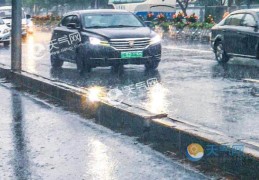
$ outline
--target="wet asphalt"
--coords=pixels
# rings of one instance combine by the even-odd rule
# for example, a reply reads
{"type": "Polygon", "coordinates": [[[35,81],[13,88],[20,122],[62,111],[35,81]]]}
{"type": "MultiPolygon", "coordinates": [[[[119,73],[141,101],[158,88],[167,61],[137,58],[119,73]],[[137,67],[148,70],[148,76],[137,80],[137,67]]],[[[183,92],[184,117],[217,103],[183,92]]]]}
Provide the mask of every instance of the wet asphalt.
{"type": "Polygon", "coordinates": [[[153,150],[147,146],[139,144],[136,139],[116,133],[102,126],[93,123],[92,120],[86,120],[78,115],[66,111],[59,107],[37,98],[31,95],[14,90],[12,85],[4,80],[0,81],[0,95],[1,103],[0,110],[1,114],[0,121],[0,180],[9,180],[46,179],[50,180],[73,179],[85,180],[96,179],[100,180],[109,179],[148,179],[152,180],[163,179],[207,179],[211,178],[191,169],[189,165],[182,163],[178,163],[153,150]]]}
{"type": "MultiPolygon", "coordinates": [[[[157,71],[149,72],[145,71],[143,66],[127,65],[122,73],[113,73],[110,68],[95,68],[91,73],[80,76],[76,70],[76,65],[66,62],[61,70],[55,70],[51,69],[49,58],[49,54],[47,50],[50,37],[50,33],[37,32],[33,35],[29,36],[23,42],[23,70],[31,73],[36,74],[64,83],[83,88],[88,87],[97,86],[102,87],[107,89],[122,88],[129,86],[136,86],[147,82],[151,79],[156,79],[160,84],[159,89],[138,90],[134,90],[133,93],[124,95],[122,102],[143,108],[155,113],[166,112],[170,117],[193,124],[204,127],[235,138],[239,140],[244,140],[259,146],[259,136],[258,132],[259,122],[259,97],[256,95],[259,91],[259,84],[244,81],[244,79],[259,79],[259,61],[250,59],[238,58],[232,59],[227,65],[222,65],[217,63],[208,43],[175,41],[167,40],[163,41],[163,54],[162,61],[157,71]]],[[[0,63],[10,65],[10,48],[5,48],[0,45],[0,63]]]]}

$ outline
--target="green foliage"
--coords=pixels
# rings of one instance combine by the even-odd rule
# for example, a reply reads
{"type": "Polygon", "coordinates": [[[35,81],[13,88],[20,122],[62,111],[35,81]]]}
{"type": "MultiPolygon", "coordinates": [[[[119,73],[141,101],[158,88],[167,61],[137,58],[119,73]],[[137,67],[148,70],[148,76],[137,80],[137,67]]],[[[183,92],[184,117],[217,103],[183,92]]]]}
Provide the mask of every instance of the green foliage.
{"type": "Polygon", "coordinates": [[[163,22],[160,24],[160,28],[161,26],[162,28],[165,32],[168,32],[169,28],[169,26],[172,24],[169,22],[163,22]]]}

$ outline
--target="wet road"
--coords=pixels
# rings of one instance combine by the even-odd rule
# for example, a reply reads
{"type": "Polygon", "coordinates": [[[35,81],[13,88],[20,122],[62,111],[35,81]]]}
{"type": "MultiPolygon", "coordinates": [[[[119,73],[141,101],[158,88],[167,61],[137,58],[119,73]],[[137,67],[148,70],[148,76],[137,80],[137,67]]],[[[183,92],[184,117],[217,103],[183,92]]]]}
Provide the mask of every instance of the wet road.
{"type": "Polygon", "coordinates": [[[87,121],[79,116],[49,104],[43,100],[40,100],[27,94],[23,94],[14,90],[9,88],[9,83],[0,82],[0,95],[1,103],[0,110],[1,114],[0,121],[0,155],[1,159],[0,164],[0,180],[15,179],[19,179],[23,180],[30,179],[51,179],[55,180],[68,179],[79,179],[83,180],[98,179],[102,180],[119,179],[149,179],[153,180],[160,179],[210,179],[182,164],[176,163],[163,155],[156,152],[147,146],[139,144],[134,138],[115,133],[108,129],[94,123],[89,120],[87,121]]]}
{"type": "MultiPolygon", "coordinates": [[[[49,41],[50,33],[38,33],[29,37],[23,44],[23,69],[28,72],[41,75],[48,78],[82,87],[100,86],[108,89],[117,88],[122,88],[131,85],[135,87],[141,83],[145,83],[151,79],[155,78],[162,84],[158,87],[147,90],[135,91],[130,94],[124,95],[123,102],[144,108],[152,112],[166,112],[171,117],[197,125],[201,125],[207,128],[236,138],[240,140],[245,140],[251,143],[259,145],[259,136],[258,132],[259,122],[259,98],[255,96],[253,92],[258,90],[258,85],[242,81],[246,78],[259,79],[259,61],[248,59],[236,59],[232,60],[226,65],[220,65],[214,60],[214,56],[210,49],[209,45],[196,43],[165,42],[163,50],[163,58],[158,70],[154,72],[146,72],[142,66],[126,66],[124,72],[121,74],[112,73],[110,68],[96,68],[89,74],[84,75],[83,77],[78,75],[75,64],[65,63],[63,70],[52,70],[50,66],[49,55],[45,50],[49,41]],[[44,51],[35,51],[40,49],[44,51]]],[[[10,64],[10,49],[0,46],[0,63],[10,64]]]]}

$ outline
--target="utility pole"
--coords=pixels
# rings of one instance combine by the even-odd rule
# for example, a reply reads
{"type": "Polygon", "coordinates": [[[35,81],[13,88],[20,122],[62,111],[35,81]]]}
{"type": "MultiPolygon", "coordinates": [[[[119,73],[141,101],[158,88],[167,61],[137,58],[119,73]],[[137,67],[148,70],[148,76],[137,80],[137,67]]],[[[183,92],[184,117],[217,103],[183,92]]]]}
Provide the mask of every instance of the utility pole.
{"type": "Polygon", "coordinates": [[[247,8],[250,9],[251,1],[252,0],[246,0],[247,2],[247,8]]]}
{"type": "Polygon", "coordinates": [[[21,20],[22,12],[22,1],[20,0],[12,0],[12,26],[11,37],[12,35],[11,42],[11,70],[14,71],[21,72],[21,58],[22,50],[21,46],[22,46],[21,42],[22,36],[22,29],[21,24],[22,24],[21,20]]]}
{"type": "Polygon", "coordinates": [[[99,1],[97,0],[95,0],[95,9],[98,9],[99,7],[99,1]]]}

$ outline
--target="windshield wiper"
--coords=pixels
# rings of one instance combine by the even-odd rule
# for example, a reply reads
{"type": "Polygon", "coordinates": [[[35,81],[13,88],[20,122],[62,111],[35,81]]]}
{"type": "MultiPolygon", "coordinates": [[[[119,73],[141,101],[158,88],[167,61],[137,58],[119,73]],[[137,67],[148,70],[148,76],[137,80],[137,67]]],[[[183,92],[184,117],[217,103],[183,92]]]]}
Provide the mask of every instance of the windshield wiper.
{"type": "Polygon", "coordinates": [[[107,28],[107,26],[89,26],[91,27],[86,27],[87,29],[90,28],[107,28]]]}
{"type": "Polygon", "coordinates": [[[111,26],[107,26],[110,28],[116,28],[119,27],[117,28],[126,27],[140,27],[142,26],[138,26],[124,25],[113,25],[111,26]]]}
{"type": "Polygon", "coordinates": [[[12,17],[1,17],[1,19],[12,19],[12,17]]]}

